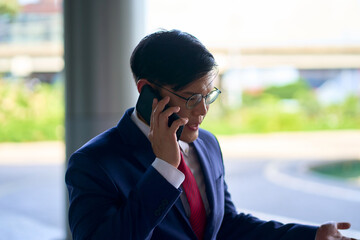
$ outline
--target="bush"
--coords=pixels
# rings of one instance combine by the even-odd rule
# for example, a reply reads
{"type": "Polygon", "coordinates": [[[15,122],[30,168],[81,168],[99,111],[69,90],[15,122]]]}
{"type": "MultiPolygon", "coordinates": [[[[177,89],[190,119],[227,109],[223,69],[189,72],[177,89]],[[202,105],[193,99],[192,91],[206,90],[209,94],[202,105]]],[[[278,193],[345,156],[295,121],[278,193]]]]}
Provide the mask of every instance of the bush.
{"type": "Polygon", "coordinates": [[[64,137],[64,108],[63,85],[59,83],[52,85],[44,83],[37,84],[33,86],[27,85],[22,82],[8,82],[0,81],[0,121],[1,125],[0,132],[0,142],[38,141],[53,140],[62,140],[64,137]]]}
{"type": "Polygon", "coordinates": [[[264,93],[273,95],[282,99],[290,99],[295,98],[297,94],[305,92],[309,92],[310,88],[310,87],[305,80],[301,79],[297,80],[299,81],[285,85],[281,86],[271,86],[264,90],[264,93]]]}
{"type": "Polygon", "coordinates": [[[289,131],[339,130],[342,129],[360,129],[360,99],[356,96],[348,96],[343,103],[326,106],[321,105],[316,98],[315,92],[306,85],[303,80],[301,80],[293,84],[279,87],[270,87],[259,93],[242,93],[243,105],[237,109],[231,109],[221,104],[221,101],[215,102],[211,108],[202,127],[216,134],[258,133],[289,131]]]}
{"type": "MultiPolygon", "coordinates": [[[[342,103],[329,106],[322,106],[317,100],[313,90],[302,87],[300,91],[296,91],[291,87],[285,87],[280,91],[273,88],[265,89],[262,94],[254,95],[243,93],[243,105],[236,110],[223,105],[221,98],[213,104],[202,126],[216,134],[223,134],[227,135],[243,133],[261,133],[285,131],[302,131],[348,129],[360,129],[360,99],[356,96],[350,96],[342,103]],[[284,98],[291,96],[291,99],[284,98]]],[[[43,83],[32,86],[21,82],[15,83],[0,81],[0,142],[6,142],[64,140],[64,86],[60,82],[52,85],[43,83]]]]}

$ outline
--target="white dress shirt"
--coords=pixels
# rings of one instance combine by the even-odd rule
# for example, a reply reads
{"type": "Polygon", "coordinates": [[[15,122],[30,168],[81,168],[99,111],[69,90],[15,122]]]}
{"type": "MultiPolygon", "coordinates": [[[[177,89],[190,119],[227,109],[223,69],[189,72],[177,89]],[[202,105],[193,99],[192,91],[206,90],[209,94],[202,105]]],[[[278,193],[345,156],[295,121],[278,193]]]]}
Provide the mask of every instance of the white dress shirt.
{"type": "MultiPolygon", "coordinates": [[[[198,186],[204,205],[207,215],[208,215],[210,211],[209,206],[208,200],[206,194],[206,188],[202,171],[195,148],[194,148],[193,144],[189,144],[180,140],[179,145],[184,157],[185,162],[190,169],[194,176],[198,186]]],[[[179,170],[170,164],[160,158],[156,158],[152,164],[153,167],[171,184],[176,188],[180,187],[186,176],[179,170]]],[[[136,108],[131,115],[132,121],[136,124],[143,133],[148,137],[150,131],[150,127],[138,118],[136,108]]],[[[190,214],[190,208],[186,196],[185,192],[183,192],[180,197],[187,215],[188,217],[190,214]]]]}

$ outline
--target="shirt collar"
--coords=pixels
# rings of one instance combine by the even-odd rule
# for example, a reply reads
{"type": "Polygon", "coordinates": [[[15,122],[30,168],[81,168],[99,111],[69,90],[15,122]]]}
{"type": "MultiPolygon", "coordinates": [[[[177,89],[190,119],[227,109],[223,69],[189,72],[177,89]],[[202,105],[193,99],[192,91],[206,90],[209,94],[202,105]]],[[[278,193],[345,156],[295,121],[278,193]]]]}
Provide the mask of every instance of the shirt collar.
{"type": "Polygon", "coordinates": [[[139,118],[136,110],[135,108],[131,116],[132,121],[133,121],[144,134],[148,139],[148,136],[150,132],[150,128],[147,124],[140,120],[140,118],[139,118]]]}
{"type": "Polygon", "coordinates": [[[185,156],[188,156],[189,152],[189,144],[185,142],[180,140],[179,143],[179,145],[182,151],[185,156]]]}

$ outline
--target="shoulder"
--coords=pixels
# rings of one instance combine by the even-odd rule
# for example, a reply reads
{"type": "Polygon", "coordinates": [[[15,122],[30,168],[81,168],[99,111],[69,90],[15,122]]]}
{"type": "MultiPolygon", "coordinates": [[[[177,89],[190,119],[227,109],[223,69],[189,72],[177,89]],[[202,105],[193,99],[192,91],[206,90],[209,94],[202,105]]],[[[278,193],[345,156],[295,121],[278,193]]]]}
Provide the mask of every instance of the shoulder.
{"type": "Polygon", "coordinates": [[[114,148],[116,143],[120,140],[116,130],[116,128],[111,128],[98,135],[90,140],[77,150],[75,153],[81,153],[92,156],[96,155],[97,153],[109,151],[110,149],[114,148]]]}
{"type": "Polygon", "coordinates": [[[133,109],[129,109],[123,116],[117,125],[107,130],[90,140],[77,150],[70,156],[68,167],[83,163],[86,165],[90,165],[94,167],[101,167],[109,171],[116,165],[126,164],[126,162],[132,161],[134,157],[139,151],[147,153],[151,150],[151,145],[146,137],[130,118],[133,109]]]}
{"type": "Polygon", "coordinates": [[[222,160],[222,153],[219,142],[218,141],[214,134],[206,130],[202,129],[200,129],[199,132],[199,136],[197,141],[205,150],[211,154],[215,155],[219,155],[219,156],[222,160]]]}
{"type": "Polygon", "coordinates": [[[200,153],[207,157],[208,162],[211,166],[212,169],[214,169],[216,177],[224,174],[224,169],[222,152],[218,141],[214,134],[206,130],[202,129],[199,130],[199,135],[198,139],[194,142],[194,144],[198,151],[198,153],[200,153]]]}
{"type": "Polygon", "coordinates": [[[99,163],[108,156],[113,155],[116,149],[116,143],[119,142],[119,138],[115,128],[111,128],[93,138],[86,143],[78,149],[70,156],[68,164],[68,168],[77,166],[83,168],[83,169],[95,167],[97,168],[99,163]]]}
{"type": "Polygon", "coordinates": [[[75,150],[74,154],[78,154],[85,155],[92,159],[97,159],[100,155],[103,159],[104,156],[118,152],[125,149],[129,149],[130,141],[132,135],[133,137],[136,128],[131,119],[130,118],[131,112],[132,114],[132,109],[128,109],[125,113],[117,125],[101,133],[93,138],[87,142],[76,151],[75,150]]]}
{"type": "Polygon", "coordinates": [[[216,139],[215,135],[208,131],[203,129],[199,129],[199,139],[200,139],[208,144],[220,145],[219,144],[217,138],[216,139]]]}

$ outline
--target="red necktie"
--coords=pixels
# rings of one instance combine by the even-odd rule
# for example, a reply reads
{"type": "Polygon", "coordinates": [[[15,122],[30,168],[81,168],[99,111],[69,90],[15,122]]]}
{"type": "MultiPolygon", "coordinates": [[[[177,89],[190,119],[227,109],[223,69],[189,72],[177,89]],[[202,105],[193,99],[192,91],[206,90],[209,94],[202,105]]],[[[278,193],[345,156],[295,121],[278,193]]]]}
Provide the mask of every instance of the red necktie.
{"type": "Polygon", "coordinates": [[[206,222],[206,214],[204,205],[201,197],[200,192],[195,179],[191,171],[185,162],[181,152],[181,160],[180,164],[178,168],[181,172],[183,172],[185,176],[185,181],[181,184],[184,190],[190,207],[190,216],[189,220],[193,230],[198,238],[199,239],[203,239],[206,222]]]}

